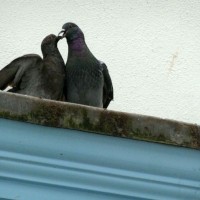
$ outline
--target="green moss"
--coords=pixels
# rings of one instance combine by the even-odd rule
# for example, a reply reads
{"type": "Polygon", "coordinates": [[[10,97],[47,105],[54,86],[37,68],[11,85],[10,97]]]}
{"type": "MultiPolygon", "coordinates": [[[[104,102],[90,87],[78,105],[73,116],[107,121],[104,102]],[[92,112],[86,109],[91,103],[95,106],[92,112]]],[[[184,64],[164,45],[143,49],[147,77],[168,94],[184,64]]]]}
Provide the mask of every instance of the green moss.
{"type": "Polygon", "coordinates": [[[30,120],[34,120],[34,122],[45,125],[54,126],[58,127],[61,126],[60,119],[62,119],[64,115],[64,111],[62,107],[62,106],[55,105],[51,103],[52,104],[46,103],[40,103],[42,104],[38,104],[28,115],[28,116],[30,120]]]}
{"type": "Polygon", "coordinates": [[[63,117],[63,126],[67,128],[80,129],[85,130],[90,127],[91,123],[90,124],[90,119],[88,118],[86,109],[82,107],[78,107],[71,106],[67,107],[66,107],[64,116],[63,117]]]}
{"type": "Polygon", "coordinates": [[[193,125],[191,126],[190,127],[190,133],[192,138],[191,141],[192,141],[191,144],[193,147],[200,147],[200,129],[197,125],[193,125]]]}
{"type": "MultiPolygon", "coordinates": [[[[160,141],[162,142],[169,143],[167,142],[174,143],[172,141],[170,142],[171,141],[162,134],[160,134],[155,137],[156,141],[160,141]]],[[[154,138],[153,137],[153,139],[154,139],[154,138]]]]}
{"type": "Polygon", "coordinates": [[[115,112],[103,111],[100,113],[99,120],[99,121],[96,125],[95,123],[94,129],[104,133],[107,133],[114,136],[127,137],[131,131],[131,121],[129,117],[123,113],[119,114],[115,112]]]}
{"type": "Polygon", "coordinates": [[[144,130],[140,130],[139,128],[134,129],[131,134],[131,138],[134,139],[139,139],[151,141],[160,142],[166,142],[168,141],[166,137],[162,134],[155,135],[150,131],[148,127],[145,127],[144,130]]]}
{"type": "Polygon", "coordinates": [[[9,112],[4,111],[0,111],[0,117],[3,118],[16,120],[23,121],[28,121],[28,119],[27,115],[22,115],[12,114],[9,112]]]}
{"type": "Polygon", "coordinates": [[[72,117],[71,117],[68,119],[65,118],[64,123],[65,121],[65,126],[67,127],[76,128],[77,125],[74,121],[72,117]]]}
{"type": "Polygon", "coordinates": [[[11,112],[0,111],[0,117],[5,118],[22,121],[26,121],[40,124],[44,125],[55,126],[60,126],[60,120],[63,116],[64,113],[62,107],[56,106],[58,105],[38,104],[30,113],[24,114],[14,114],[11,112]]]}
{"type": "Polygon", "coordinates": [[[81,125],[79,125],[81,129],[89,130],[93,128],[93,124],[90,123],[90,119],[87,114],[87,111],[85,109],[81,109],[82,121],[83,122],[79,124],[81,125]]]}

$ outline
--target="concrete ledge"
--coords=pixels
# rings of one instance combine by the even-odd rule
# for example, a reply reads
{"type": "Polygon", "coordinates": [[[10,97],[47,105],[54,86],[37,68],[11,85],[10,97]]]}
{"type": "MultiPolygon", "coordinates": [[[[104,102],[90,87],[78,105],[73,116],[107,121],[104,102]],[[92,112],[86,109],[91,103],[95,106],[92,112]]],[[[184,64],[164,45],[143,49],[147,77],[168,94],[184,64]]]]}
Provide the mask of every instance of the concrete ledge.
{"type": "Polygon", "coordinates": [[[79,130],[86,131],[131,139],[135,139],[148,141],[169,144],[193,148],[200,149],[200,126],[171,120],[162,119],[154,117],[140,115],[114,111],[68,103],[37,98],[35,97],[20,95],[0,91],[0,117],[48,126],[59,127],[79,130]]]}

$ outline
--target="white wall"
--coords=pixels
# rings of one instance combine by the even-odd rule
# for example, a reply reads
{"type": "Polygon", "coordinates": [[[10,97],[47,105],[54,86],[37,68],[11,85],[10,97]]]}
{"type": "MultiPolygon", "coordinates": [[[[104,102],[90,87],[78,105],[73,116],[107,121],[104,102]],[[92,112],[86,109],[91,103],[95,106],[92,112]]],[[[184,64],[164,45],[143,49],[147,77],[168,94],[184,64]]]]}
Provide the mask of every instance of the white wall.
{"type": "MultiPolygon", "coordinates": [[[[30,1],[20,0],[16,1],[12,0],[0,0],[0,67],[1,69],[12,60],[17,57],[27,53],[37,53],[41,55],[40,44],[43,38],[47,35],[51,33],[57,34],[61,29],[62,25],[66,22],[72,21],[78,24],[85,33],[86,41],[91,50],[98,59],[105,61],[109,69],[114,85],[114,96],[115,100],[110,104],[110,109],[168,118],[200,124],[200,1],[168,0],[89,0],[85,1],[77,0],[55,0],[30,1]]],[[[60,50],[65,60],[67,57],[67,45],[65,40],[62,40],[59,45],[60,50]]]]}

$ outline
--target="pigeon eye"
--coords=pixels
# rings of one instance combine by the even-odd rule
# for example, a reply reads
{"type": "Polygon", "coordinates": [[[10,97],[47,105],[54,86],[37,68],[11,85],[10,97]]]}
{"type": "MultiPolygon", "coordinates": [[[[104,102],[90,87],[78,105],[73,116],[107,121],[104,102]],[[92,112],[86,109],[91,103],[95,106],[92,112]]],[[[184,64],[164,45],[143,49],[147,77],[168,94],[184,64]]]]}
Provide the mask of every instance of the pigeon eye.
{"type": "Polygon", "coordinates": [[[70,24],[69,27],[70,28],[74,27],[70,24]]]}

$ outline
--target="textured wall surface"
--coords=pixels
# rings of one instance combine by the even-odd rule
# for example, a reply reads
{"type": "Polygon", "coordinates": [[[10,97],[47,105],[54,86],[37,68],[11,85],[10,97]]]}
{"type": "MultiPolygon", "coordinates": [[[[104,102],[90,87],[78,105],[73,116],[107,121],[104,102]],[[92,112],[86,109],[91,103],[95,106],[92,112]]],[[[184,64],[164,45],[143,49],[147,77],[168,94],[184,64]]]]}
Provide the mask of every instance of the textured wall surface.
{"type": "MultiPolygon", "coordinates": [[[[117,110],[161,117],[196,123],[200,124],[200,31],[200,2],[198,1],[165,0],[155,1],[143,0],[139,1],[125,0],[89,0],[85,1],[71,0],[56,0],[30,1],[20,0],[16,1],[0,0],[1,5],[0,8],[1,17],[0,30],[0,69],[17,57],[27,53],[37,53],[41,55],[40,44],[43,38],[48,34],[52,33],[57,34],[65,22],[72,21],[78,24],[85,33],[86,41],[91,50],[98,59],[105,61],[108,67],[113,80],[115,92],[114,96],[115,100],[111,104],[109,109],[117,110]]],[[[67,45],[64,39],[58,44],[65,61],[67,57],[67,45]]]]}

